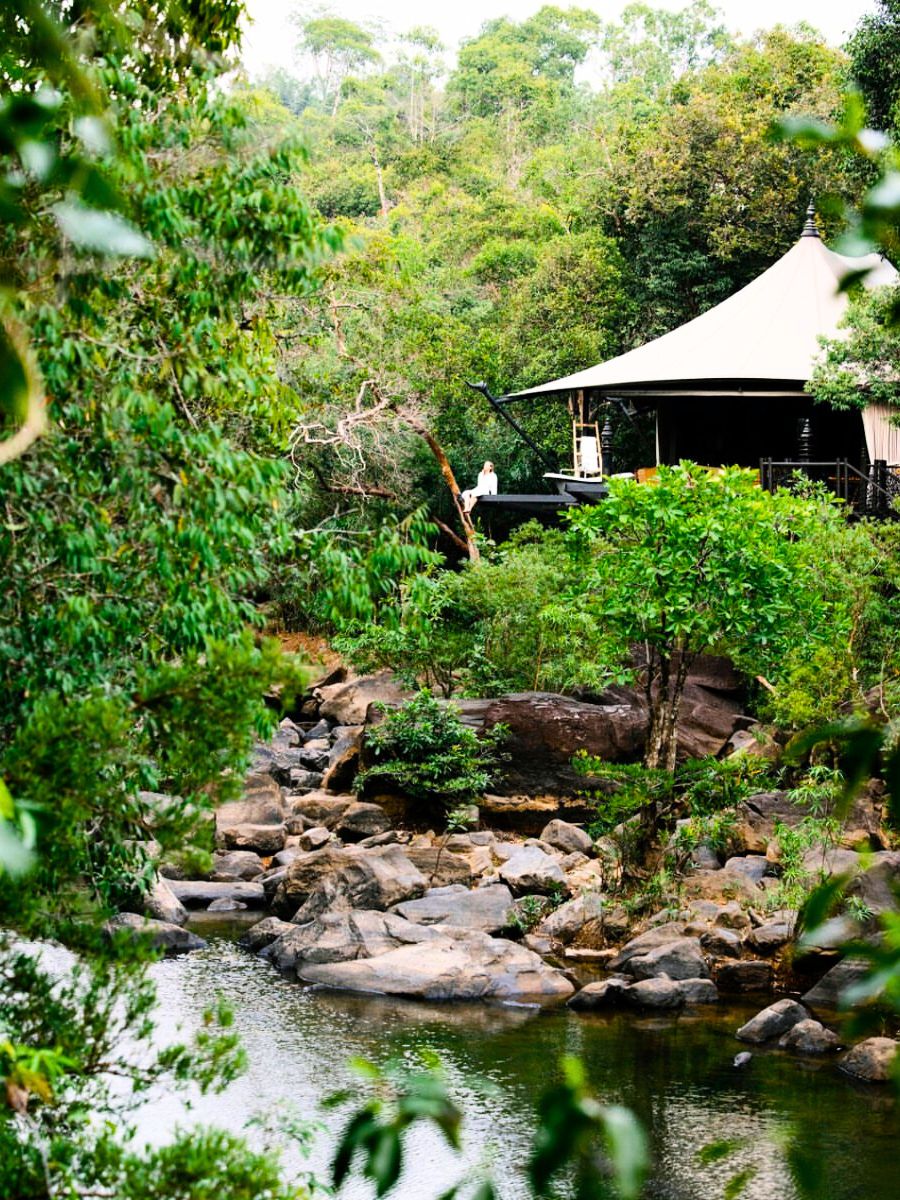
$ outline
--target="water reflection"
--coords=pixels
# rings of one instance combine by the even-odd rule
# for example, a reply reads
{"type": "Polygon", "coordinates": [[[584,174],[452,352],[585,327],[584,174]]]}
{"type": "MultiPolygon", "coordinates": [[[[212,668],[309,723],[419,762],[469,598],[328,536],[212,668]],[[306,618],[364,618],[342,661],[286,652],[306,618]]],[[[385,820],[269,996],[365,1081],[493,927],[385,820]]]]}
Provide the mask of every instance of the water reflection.
{"type": "MultiPolygon", "coordinates": [[[[648,1125],[657,1166],[649,1194],[659,1200],[718,1200],[729,1177],[744,1166],[756,1169],[744,1195],[752,1200],[846,1200],[894,1200],[899,1191],[894,1154],[900,1123],[894,1098],[878,1090],[854,1088],[828,1065],[806,1068],[778,1054],[758,1053],[747,1070],[735,1070],[733,1031],[746,1014],[732,1011],[668,1020],[589,1016],[497,1006],[441,1006],[302,989],[227,941],[216,940],[202,953],[160,963],[154,968],[163,1009],[163,1038],[175,1038],[177,1026],[194,1027],[216,990],[224,992],[235,1007],[236,1023],[250,1057],[250,1071],[219,1097],[195,1098],[191,1113],[169,1096],[156,1096],[141,1117],[141,1133],[154,1142],[165,1139],[175,1122],[202,1120],[239,1128],[249,1116],[287,1099],[306,1115],[326,1120],[329,1128],[318,1140],[312,1166],[324,1178],[341,1115],[321,1113],[319,1102],[330,1090],[355,1084],[346,1062],[352,1056],[411,1059],[425,1047],[439,1051],[466,1116],[466,1153],[461,1163],[430,1131],[416,1131],[410,1145],[409,1165],[396,1194],[399,1200],[430,1200],[484,1155],[494,1160],[504,1200],[520,1200],[526,1195],[519,1170],[530,1135],[533,1100],[550,1081],[560,1055],[575,1052],[585,1060],[596,1089],[608,1100],[631,1105],[648,1125]],[[815,1192],[798,1192],[789,1167],[790,1146],[798,1141],[822,1175],[815,1192]],[[740,1137],[742,1146],[727,1164],[702,1168],[695,1155],[705,1143],[740,1137]]],[[[355,1179],[341,1194],[354,1200],[372,1195],[370,1186],[355,1179]]]]}

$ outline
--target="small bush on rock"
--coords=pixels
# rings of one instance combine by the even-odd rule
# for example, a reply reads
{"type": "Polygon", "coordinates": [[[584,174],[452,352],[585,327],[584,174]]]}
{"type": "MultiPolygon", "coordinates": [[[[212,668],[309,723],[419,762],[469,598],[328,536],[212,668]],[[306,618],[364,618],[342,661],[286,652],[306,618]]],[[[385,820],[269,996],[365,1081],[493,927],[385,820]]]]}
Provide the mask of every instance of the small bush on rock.
{"type": "Polygon", "coordinates": [[[500,746],[506,735],[506,727],[498,725],[480,737],[462,723],[457,707],[439,702],[427,689],[396,710],[386,710],[383,723],[369,730],[366,737],[366,766],[357,777],[357,791],[361,792],[369,782],[377,779],[415,799],[442,802],[448,809],[475,800],[483,795],[501,758],[500,746]]]}

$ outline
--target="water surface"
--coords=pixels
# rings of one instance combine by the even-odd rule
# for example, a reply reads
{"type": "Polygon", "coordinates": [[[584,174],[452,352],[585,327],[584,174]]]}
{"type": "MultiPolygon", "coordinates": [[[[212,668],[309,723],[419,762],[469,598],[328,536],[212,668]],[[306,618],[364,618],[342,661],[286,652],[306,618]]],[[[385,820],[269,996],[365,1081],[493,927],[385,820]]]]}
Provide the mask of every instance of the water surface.
{"type": "MultiPolygon", "coordinates": [[[[175,1122],[199,1120],[239,1129],[249,1116],[290,1100],[302,1114],[325,1121],[328,1128],[317,1137],[310,1164],[323,1180],[343,1115],[320,1110],[320,1099],[335,1089],[357,1083],[346,1061],[356,1054],[382,1063],[392,1058],[413,1062],[422,1047],[437,1050],[445,1063],[455,1097],[465,1111],[465,1156],[457,1157],[429,1130],[416,1130],[410,1138],[407,1169],[394,1195],[399,1200],[433,1200],[469,1167],[492,1160],[503,1200],[520,1200],[527,1195],[520,1172],[532,1129],[534,1100],[555,1077],[560,1056],[575,1053],[584,1059],[595,1091],[607,1101],[630,1105],[646,1123],[653,1146],[654,1174],[647,1194],[657,1200],[719,1200],[729,1176],[749,1165],[757,1171],[743,1195],[749,1200],[896,1200],[900,1193],[900,1111],[891,1091],[851,1083],[829,1063],[802,1061],[774,1052],[756,1052],[749,1068],[735,1069],[732,1058],[742,1047],[732,1036],[749,1011],[729,1006],[668,1019],[585,1015],[496,1006],[438,1005],[303,989],[226,938],[213,938],[206,950],[154,966],[163,1011],[161,1037],[172,1039],[180,1023],[186,1031],[199,1025],[204,1009],[218,990],[229,998],[250,1062],[249,1071],[221,1096],[198,1098],[189,1114],[171,1097],[156,1097],[141,1116],[141,1133],[155,1141],[165,1140],[175,1122]],[[724,1165],[701,1167],[696,1154],[703,1145],[723,1138],[743,1140],[740,1148],[724,1165]],[[819,1177],[814,1187],[801,1190],[789,1164],[799,1145],[819,1177]]],[[[372,1195],[371,1186],[355,1178],[340,1195],[359,1200],[372,1195]]]]}

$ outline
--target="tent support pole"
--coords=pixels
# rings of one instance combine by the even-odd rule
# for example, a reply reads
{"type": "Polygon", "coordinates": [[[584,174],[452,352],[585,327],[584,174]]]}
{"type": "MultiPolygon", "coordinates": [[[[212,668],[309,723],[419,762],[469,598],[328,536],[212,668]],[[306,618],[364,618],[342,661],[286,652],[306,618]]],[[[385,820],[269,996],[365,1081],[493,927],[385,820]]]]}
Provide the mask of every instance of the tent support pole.
{"type": "Polygon", "coordinates": [[[467,387],[482,394],[496,412],[509,424],[522,440],[535,454],[547,470],[553,471],[553,466],[535,443],[517,422],[491,394],[486,384],[482,382],[478,383],[467,382],[467,387]]]}

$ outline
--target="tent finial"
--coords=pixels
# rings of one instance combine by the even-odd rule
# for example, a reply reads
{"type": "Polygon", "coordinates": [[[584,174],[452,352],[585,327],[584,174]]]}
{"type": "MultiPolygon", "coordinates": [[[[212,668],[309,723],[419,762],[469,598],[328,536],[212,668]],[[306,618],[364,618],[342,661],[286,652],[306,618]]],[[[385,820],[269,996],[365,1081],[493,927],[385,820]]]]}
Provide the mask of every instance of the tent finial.
{"type": "Polygon", "coordinates": [[[811,237],[820,238],[820,234],[817,223],[815,206],[811,197],[806,213],[806,221],[802,230],[801,237],[811,237]]]}

